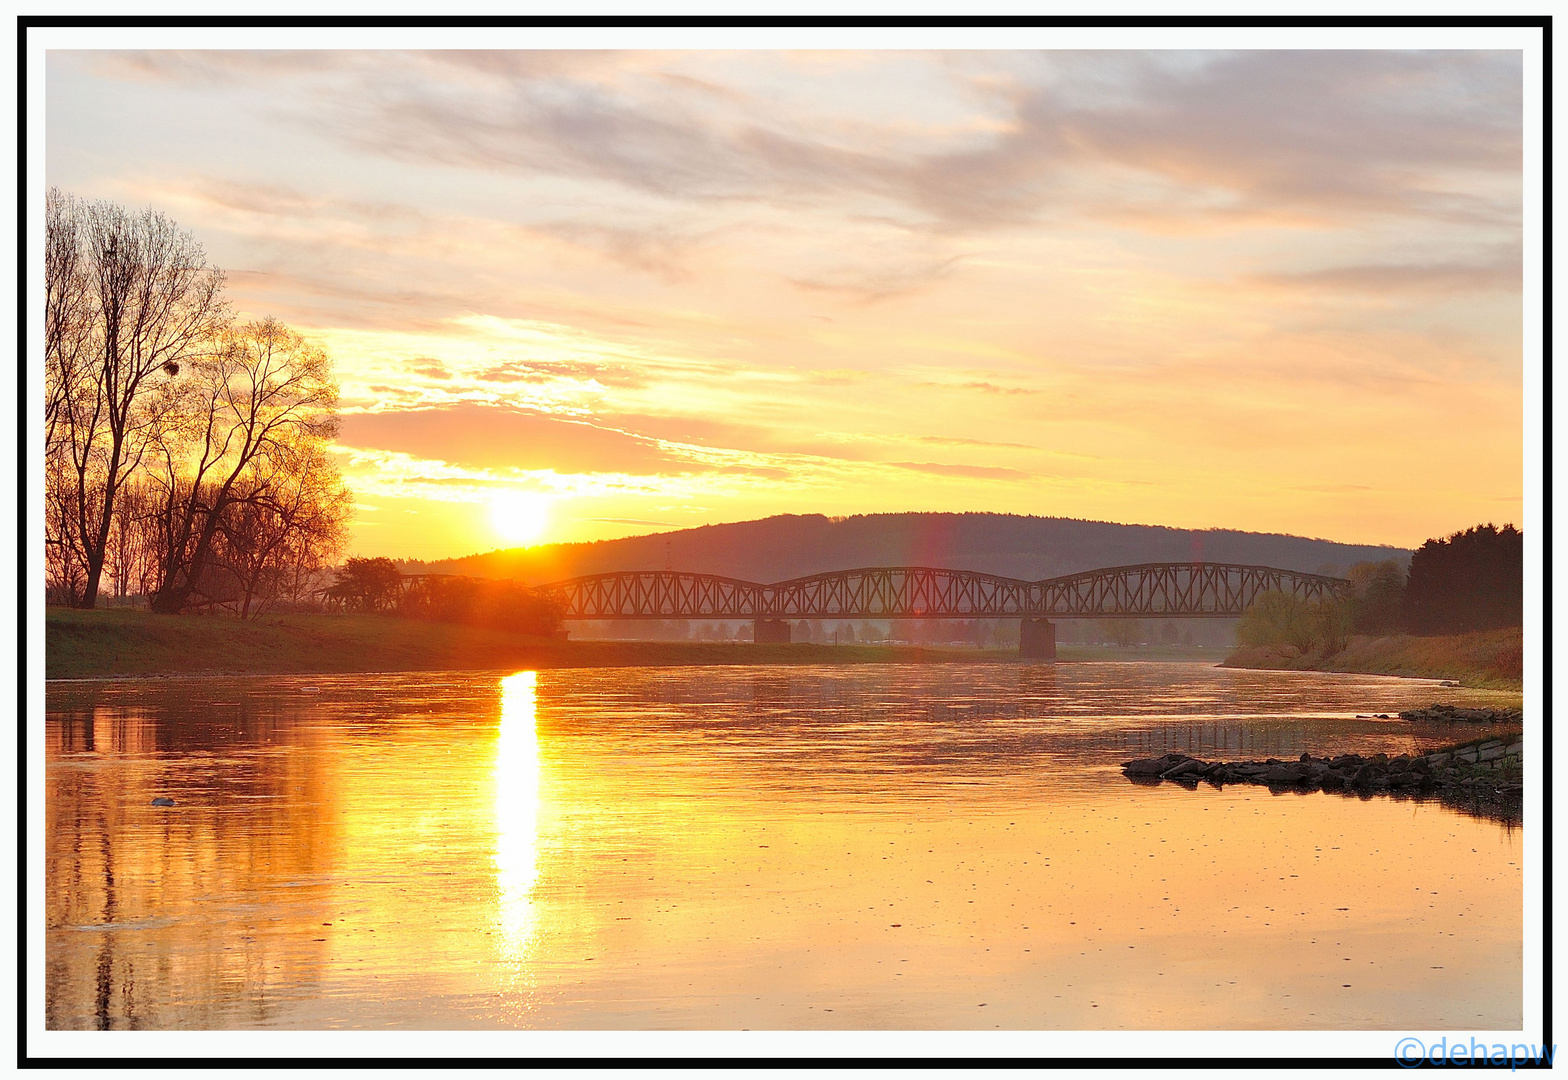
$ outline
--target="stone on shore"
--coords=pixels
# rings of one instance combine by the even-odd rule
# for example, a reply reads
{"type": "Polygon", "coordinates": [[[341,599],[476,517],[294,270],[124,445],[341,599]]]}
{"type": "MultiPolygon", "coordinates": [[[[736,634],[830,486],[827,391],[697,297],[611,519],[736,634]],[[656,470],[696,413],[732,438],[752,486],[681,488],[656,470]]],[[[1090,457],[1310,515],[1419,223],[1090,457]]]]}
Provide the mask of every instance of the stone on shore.
{"type": "Polygon", "coordinates": [[[1486,723],[1504,723],[1515,724],[1522,723],[1522,709],[1463,708],[1448,704],[1435,703],[1427,708],[1399,712],[1400,718],[1409,721],[1467,722],[1486,723]]]}
{"type": "Polygon", "coordinates": [[[1124,772],[1130,776],[1159,776],[1184,761],[1193,760],[1189,756],[1171,753],[1158,758],[1137,760],[1123,763],[1124,772]]]}
{"type": "Polygon", "coordinates": [[[1522,740],[1487,739],[1469,746],[1434,751],[1425,755],[1349,754],[1320,759],[1304,752],[1295,762],[1272,758],[1262,762],[1211,762],[1178,753],[1123,763],[1124,774],[1137,783],[1157,785],[1166,779],[1192,790],[1202,778],[1217,787],[1230,782],[1265,784],[1276,792],[1321,790],[1365,797],[1378,793],[1433,795],[1470,806],[1485,805],[1504,815],[1517,814],[1522,786],[1517,775],[1522,756],[1522,740]]]}

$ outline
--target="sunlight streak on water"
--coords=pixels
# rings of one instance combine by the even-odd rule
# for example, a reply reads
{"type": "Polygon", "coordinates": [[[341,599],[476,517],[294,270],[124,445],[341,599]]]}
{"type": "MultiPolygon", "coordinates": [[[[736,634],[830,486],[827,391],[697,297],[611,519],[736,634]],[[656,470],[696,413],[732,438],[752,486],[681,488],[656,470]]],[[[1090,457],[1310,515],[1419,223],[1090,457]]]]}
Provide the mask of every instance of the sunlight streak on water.
{"type": "Polygon", "coordinates": [[[521,965],[527,961],[538,926],[531,892],[538,879],[538,825],[540,794],[539,744],[536,723],[537,673],[528,670],[502,679],[500,723],[494,774],[495,845],[494,862],[500,898],[498,908],[504,955],[509,962],[521,965]]]}

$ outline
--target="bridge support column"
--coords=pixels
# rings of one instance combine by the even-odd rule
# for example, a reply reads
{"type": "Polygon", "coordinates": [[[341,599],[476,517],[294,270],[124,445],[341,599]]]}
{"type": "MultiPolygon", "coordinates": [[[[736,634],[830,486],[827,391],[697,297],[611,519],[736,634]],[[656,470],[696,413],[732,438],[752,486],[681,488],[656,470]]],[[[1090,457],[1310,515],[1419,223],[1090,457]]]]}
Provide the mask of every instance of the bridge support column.
{"type": "Polygon", "coordinates": [[[754,642],[758,644],[791,644],[791,625],[788,620],[759,619],[754,621],[754,642]]]}
{"type": "Polygon", "coordinates": [[[1056,660],[1055,625],[1045,619],[1028,618],[1021,621],[1019,655],[1021,659],[1056,660]]]}

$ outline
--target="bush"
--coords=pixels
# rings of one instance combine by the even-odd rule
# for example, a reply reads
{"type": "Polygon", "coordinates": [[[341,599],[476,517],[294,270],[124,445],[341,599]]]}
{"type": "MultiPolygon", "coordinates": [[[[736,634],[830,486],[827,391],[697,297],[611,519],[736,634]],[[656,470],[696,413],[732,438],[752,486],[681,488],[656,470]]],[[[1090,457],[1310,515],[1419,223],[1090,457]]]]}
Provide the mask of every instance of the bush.
{"type": "Polygon", "coordinates": [[[1339,651],[1348,643],[1353,628],[1351,603],[1345,600],[1307,601],[1287,593],[1276,591],[1261,594],[1238,622],[1236,634],[1239,645],[1250,647],[1292,647],[1302,654],[1318,649],[1331,653],[1339,651]]]}
{"type": "Polygon", "coordinates": [[[343,567],[336,572],[336,581],[325,592],[324,596],[329,605],[346,610],[372,613],[391,610],[397,606],[402,585],[402,575],[391,559],[383,558],[350,558],[343,567]]]}

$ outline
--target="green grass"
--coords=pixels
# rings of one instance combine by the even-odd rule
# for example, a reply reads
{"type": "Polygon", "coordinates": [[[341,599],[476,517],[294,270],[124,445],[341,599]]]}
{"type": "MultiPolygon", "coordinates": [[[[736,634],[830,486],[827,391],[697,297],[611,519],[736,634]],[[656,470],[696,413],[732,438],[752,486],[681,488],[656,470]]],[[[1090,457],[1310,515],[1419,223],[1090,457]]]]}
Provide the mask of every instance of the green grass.
{"type": "Polygon", "coordinates": [[[1422,637],[1399,635],[1380,637],[1356,636],[1342,651],[1330,655],[1316,652],[1296,656],[1272,646],[1239,649],[1226,659],[1225,666],[1235,667],[1346,672],[1451,680],[1468,687],[1517,691],[1522,689],[1523,632],[1519,627],[1457,635],[1422,637]]]}
{"type": "Polygon", "coordinates": [[[51,607],[46,613],[46,676],[53,679],[159,675],[312,673],[435,670],[485,670],[510,667],[561,667],[729,664],[825,664],[893,662],[1000,662],[1016,660],[1016,651],[949,647],[791,644],[787,645],[638,641],[559,641],[487,629],[378,616],[287,614],[246,621],[228,617],[164,616],[126,609],[85,611],[51,607]]]}

